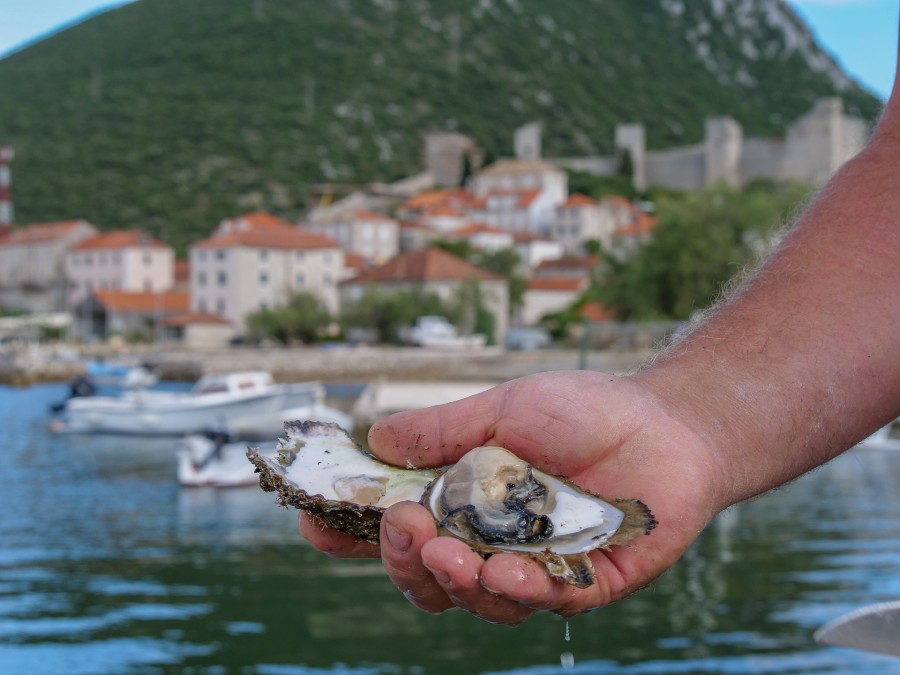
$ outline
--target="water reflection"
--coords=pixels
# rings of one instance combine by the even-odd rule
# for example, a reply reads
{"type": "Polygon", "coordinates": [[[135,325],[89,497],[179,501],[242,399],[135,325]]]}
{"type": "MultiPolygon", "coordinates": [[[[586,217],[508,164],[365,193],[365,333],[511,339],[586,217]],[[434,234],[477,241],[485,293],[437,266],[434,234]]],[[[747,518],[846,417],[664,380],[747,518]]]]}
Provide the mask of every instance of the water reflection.
{"type": "Polygon", "coordinates": [[[900,561],[900,455],[857,450],[783,489],[723,514],[675,567],[650,588],[623,603],[570,620],[571,641],[565,641],[565,620],[552,615],[538,616],[515,629],[488,625],[459,611],[432,618],[410,607],[385,579],[379,561],[334,561],[308,548],[296,534],[296,515],[275,506],[273,497],[254,488],[179,489],[172,440],[54,437],[45,432],[47,406],[62,395],[63,387],[54,385],[15,390],[0,388],[0,424],[5,431],[0,498],[0,671],[12,673],[244,672],[267,673],[556,673],[564,670],[561,654],[574,655],[568,673],[788,673],[899,672],[897,660],[813,644],[813,629],[848,609],[900,596],[896,570],[900,561]]]}

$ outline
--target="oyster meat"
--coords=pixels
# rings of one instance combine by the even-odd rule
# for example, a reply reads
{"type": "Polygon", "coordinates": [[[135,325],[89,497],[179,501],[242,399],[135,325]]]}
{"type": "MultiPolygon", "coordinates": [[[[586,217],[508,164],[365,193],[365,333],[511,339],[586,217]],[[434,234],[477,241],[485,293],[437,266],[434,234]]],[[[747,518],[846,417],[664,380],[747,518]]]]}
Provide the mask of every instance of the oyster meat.
{"type": "Polygon", "coordinates": [[[588,553],[595,549],[624,544],[640,534],[648,534],[657,523],[647,507],[637,499],[619,499],[607,501],[569,482],[536,469],[507,450],[499,447],[474,448],[455,464],[440,471],[405,469],[389,466],[362,450],[338,425],[315,422],[286,422],[286,437],[280,441],[276,458],[265,457],[252,447],[247,455],[258,468],[261,488],[278,492],[278,502],[310,511],[335,528],[371,542],[377,542],[380,516],[389,505],[404,500],[418,501],[434,515],[440,533],[457,537],[485,556],[502,550],[527,555],[543,563],[554,577],[580,587],[590,586],[596,579],[588,553]]]}

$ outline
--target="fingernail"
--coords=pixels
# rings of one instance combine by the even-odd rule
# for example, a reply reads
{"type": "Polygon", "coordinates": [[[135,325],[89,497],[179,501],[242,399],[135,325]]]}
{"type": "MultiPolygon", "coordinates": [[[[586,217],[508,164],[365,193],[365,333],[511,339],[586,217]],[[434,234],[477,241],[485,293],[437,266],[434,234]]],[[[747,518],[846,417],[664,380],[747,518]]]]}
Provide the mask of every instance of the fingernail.
{"type": "Polygon", "coordinates": [[[442,585],[447,585],[451,582],[451,578],[449,574],[442,570],[437,570],[430,567],[426,566],[432,574],[437,581],[442,585]]]}
{"type": "Polygon", "coordinates": [[[390,545],[399,552],[404,553],[410,549],[412,539],[411,535],[402,531],[389,523],[386,523],[385,532],[387,538],[390,545]]]}

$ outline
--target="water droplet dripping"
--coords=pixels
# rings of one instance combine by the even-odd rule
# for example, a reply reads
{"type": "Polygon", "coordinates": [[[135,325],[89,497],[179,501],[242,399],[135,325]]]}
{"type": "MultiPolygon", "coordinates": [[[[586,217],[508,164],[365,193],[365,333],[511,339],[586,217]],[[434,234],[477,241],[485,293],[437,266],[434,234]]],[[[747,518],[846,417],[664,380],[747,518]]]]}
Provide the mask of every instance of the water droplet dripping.
{"type": "Polygon", "coordinates": [[[567,642],[571,640],[569,622],[570,621],[566,620],[565,627],[565,634],[564,638],[567,642]]]}

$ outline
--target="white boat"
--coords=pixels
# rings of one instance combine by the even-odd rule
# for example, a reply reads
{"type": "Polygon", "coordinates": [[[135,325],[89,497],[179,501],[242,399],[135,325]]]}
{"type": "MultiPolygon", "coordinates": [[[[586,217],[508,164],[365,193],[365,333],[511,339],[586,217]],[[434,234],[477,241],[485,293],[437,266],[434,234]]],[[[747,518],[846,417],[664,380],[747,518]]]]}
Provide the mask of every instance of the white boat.
{"type": "Polygon", "coordinates": [[[261,440],[258,432],[249,435],[238,432],[211,429],[199,434],[185,436],[177,453],[177,477],[180,485],[190,487],[233,487],[258,484],[258,477],[253,466],[246,457],[248,446],[257,447],[264,454],[274,454],[285,421],[302,420],[315,420],[334,423],[351,432],[354,425],[350,416],[338,410],[322,405],[310,407],[293,408],[281,411],[278,421],[278,428],[261,440]]]}
{"type": "Polygon", "coordinates": [[[896,450],[900,451],[900,420],[896,420],[884,426],[858,444],[858,447],[877,450],[896,450]]]}
{"type": "Polygon", "coordinates": [[[132,365],[121,363],[112,363],[99,360],[88,362],[85,367],[86,374],[90,380],[99,387],[122,389],[136,389],[154,387],[159,381],[159,375],[154,369],[146,365],[132,365]]]}
{"type": "Polygon", "coordinates": [[[150,391],[146,390],[126,391],[119,396],[92,396],[71,398],[62,406],[61,417],[50,427],[55,430],[78,433],[110,433],[156,435],[180,435],[217,427],[240,432],[256,430],[266,433],[279,427],[285,410],[323,406],[324,389],[320,383],[276,384],[269,373],[260,370],[202,376],[189,392],[150,391]]]}
{"type": "Polygon", "coordinates": [[[213,434],[194,434],[186,436],[177,454],[177,476],[179,484],[188,487],[239,487],[258,483],[255,467],[248,460],[246,454],[248,446],[259,447],[262,454],[273,454],[277,443],[273,439],[265,443],[231,440],[227,434],[219,435],[213,434]]]}

